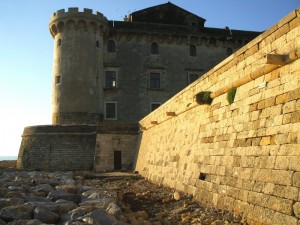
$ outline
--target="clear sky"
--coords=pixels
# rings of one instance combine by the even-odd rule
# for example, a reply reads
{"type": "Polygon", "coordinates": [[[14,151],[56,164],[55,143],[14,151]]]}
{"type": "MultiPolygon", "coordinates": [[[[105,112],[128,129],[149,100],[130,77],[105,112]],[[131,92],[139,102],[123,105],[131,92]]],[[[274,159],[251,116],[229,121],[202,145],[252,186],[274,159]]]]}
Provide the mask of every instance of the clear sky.
{"type": "MultiPolygon", "coordinates": [[[[53,41],[48,29],[48,24],[52,13],[60,9],[71,7],[88,8],[101,12],[110,20],[123,20],[124,16],[137,10],[168,2],[161,0],[77,0],[0,0],[0,104],[1,109],[0,124],[0,156],[11,155],[17,156],[21,140],[22,131],[25,126],[51,124],[51,95],[52,73],[53,41]]],[[[266,30],[292,11],[300,6],[299,0],[174,0],[170,2],[201,17],[206,19],[205,27],[223,28],[227,26],[233,29],[260,31],[266,30]]]]}

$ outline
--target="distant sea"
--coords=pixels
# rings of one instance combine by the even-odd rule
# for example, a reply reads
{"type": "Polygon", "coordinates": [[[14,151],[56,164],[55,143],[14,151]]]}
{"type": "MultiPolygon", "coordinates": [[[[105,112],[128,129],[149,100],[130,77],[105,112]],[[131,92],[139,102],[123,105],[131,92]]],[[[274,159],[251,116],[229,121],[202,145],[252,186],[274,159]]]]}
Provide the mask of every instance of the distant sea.
{"type": "Polygon", "coordinates": [[[0,161],[7,160],[17,160],[18,156],[0,156],[0,161]]]}

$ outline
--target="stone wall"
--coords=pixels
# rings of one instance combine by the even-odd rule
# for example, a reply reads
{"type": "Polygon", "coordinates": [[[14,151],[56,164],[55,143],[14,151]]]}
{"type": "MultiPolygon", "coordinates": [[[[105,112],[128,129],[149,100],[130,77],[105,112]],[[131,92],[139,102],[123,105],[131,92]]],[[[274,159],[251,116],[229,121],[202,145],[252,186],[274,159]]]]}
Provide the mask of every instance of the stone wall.
{"type": "Polygon", "coordinates": [[[26,127],[23,132],[21,144],[18,157],[17,166],[18,168],[31,169],[39,169],[52,171],[61,170],[59,171],[74,170],[92,170],[94,158],[96,138],[96,126],[88,126],[70,125],[68,126],[40,126],[26,127]]]}
{"type": "Polygon", "coordinates": [[[97,171],[120,170],[132,170],[136,149],[136,144],[138,128],[138,124],[109,124],[101,123],[103,124],[98,124],[97,131],[96,149],[95,154],[94,170],[97,171]]]}
{"type": "Polygon", "coordinates": [[[140,141],[139,151],[136,167],[140,174],[153,181],[193,195],[204,204],[210,205],[244,214],[249,224],[286,224],[295,225],[299,224],[300,212],[300,96],[300,9],[292,12],[286,17],[262,34],[212,69],[198,80],[180,92],[158,109],[140,121],[140,125],[143,131],[139,137],[140,141]],[[199,105],[194,97],[201,91],[212,91],[213,101],[211,105],[199,105]],[[237,91],[234,101],[231,105],[227,102],[226,93],[230,87],[237,87],[237,91]]]}

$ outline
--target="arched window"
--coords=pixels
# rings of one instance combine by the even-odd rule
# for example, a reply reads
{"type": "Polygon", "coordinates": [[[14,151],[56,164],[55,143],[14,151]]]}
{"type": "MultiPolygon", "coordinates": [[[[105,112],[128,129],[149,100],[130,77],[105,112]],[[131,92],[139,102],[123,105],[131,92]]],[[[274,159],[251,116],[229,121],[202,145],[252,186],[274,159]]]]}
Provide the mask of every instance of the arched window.
{"type": "Polygon", "coordinates": [[[197,55],[196,50],[196,46],[194,45],[190,45],[190,56],[196,57],[195,56],[197,55]]]}
{"type": "Polygon", "coordinates": [[[154,42],[151,44],[151,54],[158,54],[158,44],[154,42]]]}
{"type": "Polygon", "coordinates": [[[107,52],[115,52],[115,42],[113,40],[109,40],[107,44],[107,52]]]}
{"type": "Polygon", "coordinates": [[[228,47],[230,48],[227,48],[227,56],[230,56],[233,52],[232,48],[228,47]]]}

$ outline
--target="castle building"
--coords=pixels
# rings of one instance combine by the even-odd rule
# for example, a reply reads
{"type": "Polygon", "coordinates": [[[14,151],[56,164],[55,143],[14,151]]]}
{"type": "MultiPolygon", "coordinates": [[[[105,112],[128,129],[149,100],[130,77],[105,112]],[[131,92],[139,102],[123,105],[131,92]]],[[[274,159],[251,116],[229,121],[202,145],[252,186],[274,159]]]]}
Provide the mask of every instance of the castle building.
{"type": "Polygon", "coordinates": [[[133,165],[136,151],[138,126],[138,121],[155,109],[241,47],[260,34],[260,32],[233,30],[227,28],[209,28],[204,26],[204,19],[169,2],[164,4],[136,11],[125,17],[123,21],[111,21],[99,12],[94,13],[89,9],[85,9],[81,12],[76,8],[70,8],[66,11],[61,9],[52,15],[49,26],[50,32],[54,40],[54,52],[52,110],[52,126],[42,126],[28,127],[24,129],[18,160],[18,167],[35,169],[86,170],[107,170],[129,168],[133,165]]]}
{"type": "Polygon", "coordinates": [[[232,30],[228,28],[208,28],[204,26],[204,19],[169,2],[167,3],[133,12],[122,21],[109,21],[100,13],[93,14],[89,8],[80,13],[77,8],[70,8],[67,12],[61,9],[52,15],[49,27],[54,40],[53,100],[52,106],[53,110],[53,124],[96,124],[103,121],[110,122],[137,122],[210,69],[222,60],[258,35],[258,32],[232,30]]]}

